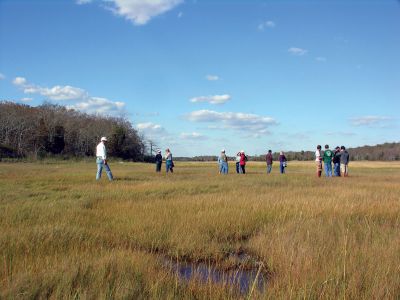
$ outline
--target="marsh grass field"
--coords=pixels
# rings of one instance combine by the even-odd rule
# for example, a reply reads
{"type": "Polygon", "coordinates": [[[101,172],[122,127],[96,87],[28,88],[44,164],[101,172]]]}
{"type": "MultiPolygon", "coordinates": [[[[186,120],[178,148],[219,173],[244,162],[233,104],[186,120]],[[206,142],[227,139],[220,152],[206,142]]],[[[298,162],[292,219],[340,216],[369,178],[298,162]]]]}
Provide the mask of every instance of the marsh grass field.
{"type": "Polygon", "coordinates": [[[230,164],[230,175],[218,175],[216,163],[191,163],[177,162],[174,174],[156,174],[154,165],[148,164],[110,162],[116,181],[109,183],[104,173],[101,182],[95,182],[96,163],[56,162],[38,163],[0,163],[0,299],[7,299],[228,299],[248,298],[257,299],[400,299],[400,163],[354,162],[350,164],[350,178],[315,178],[313,162],[289,162],[286,175],[278,174],[278,164],[274,164],[273,173],[267,176],[264,163],[248,163],[246,176],[234,174],[234,165],[230,164]],[[221,270],[250,269],[254,267],[268,279],[264,289],[251,289],[242,294],[235,285],[195,279],[186,280],[165,265],[165,258],[178,263],[207,264],[221,270]],[[243,252],[252,259],[241,261],[236,258],[243,252]]]}

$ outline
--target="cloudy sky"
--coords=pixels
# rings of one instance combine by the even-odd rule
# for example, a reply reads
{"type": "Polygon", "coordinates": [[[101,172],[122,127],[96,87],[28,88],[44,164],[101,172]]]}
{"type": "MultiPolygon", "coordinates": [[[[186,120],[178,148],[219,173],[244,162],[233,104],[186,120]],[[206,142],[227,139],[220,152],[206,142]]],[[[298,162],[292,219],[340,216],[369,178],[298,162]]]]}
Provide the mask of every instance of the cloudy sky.
{"type": "Polygon", "coordinates": [[[170,147],[175,155],[217,154],[224,147],[230,155],[243,148],[250,154],[261,154],[268,150],[313,150],[316,144],[355,146],[400,141],[400,2],[396,0],[266,0],[262,1],[198,0],[0,0],[0,99],[35,105],[48,101],[86,112],[127,117],[142,134],[162,148],[170,147]]]}

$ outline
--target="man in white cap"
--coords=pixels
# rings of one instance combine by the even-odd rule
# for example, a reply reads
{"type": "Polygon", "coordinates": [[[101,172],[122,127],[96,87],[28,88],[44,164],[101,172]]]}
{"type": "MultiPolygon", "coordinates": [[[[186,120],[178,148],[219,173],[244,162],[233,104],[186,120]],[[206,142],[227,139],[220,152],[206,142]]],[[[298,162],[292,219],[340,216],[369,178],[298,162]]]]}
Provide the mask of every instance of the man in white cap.
{"type": "Polygon", "coordinates": [[[156,156],[155,155],[156,168],[156,172],[161,172],[162,160],[161,150],[158,150],[156,156]]]}
{"type": "Polygon", "coordinates": [[[108,178],[111,182],[113,180],[113,176],[109,166],[107,162],[107,157],[106,148],[105,146],[107,142],[107,138],[102,136],[101,141],[97,146],[96,149],[96,157],[97,169],[96,180],[99,180],[101,177],[103,167],[105,168],[108,178]]]}

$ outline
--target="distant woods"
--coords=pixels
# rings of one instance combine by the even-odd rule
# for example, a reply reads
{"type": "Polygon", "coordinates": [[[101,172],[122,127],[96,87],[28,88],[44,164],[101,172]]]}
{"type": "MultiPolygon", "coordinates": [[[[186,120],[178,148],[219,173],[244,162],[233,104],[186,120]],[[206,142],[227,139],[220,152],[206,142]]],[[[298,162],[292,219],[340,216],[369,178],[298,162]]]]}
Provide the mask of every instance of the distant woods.
{"type": "MultiPolygon", "coordinates": [[[[380,145],[372,146],[366,146],[354,148],[349,148],[350,158],[351,161],[360,160],[383,161],[391,161],[400,160],[400,143],[385,143],[380,145]]],[[[288,160],[308,161],[315,160],[315,151],[288,151],[284,153],[288,160]]],[[[175,160],[207,161],[217,161],[218,156],[196,156],[190,159],[176,157],[175,160]]],[[[250,161],[265,161],[266,153],[261,155],[255,156],[248,156],[250,161]]],[[[276,162],[279,157],[279,152],[273,152],[273,158],[276,162]]],[[[229,157],[229,160],[235,160],[235,157],[229,157]]],[[[331,149],[333,150],[333,146],[331,149]]]]}
{"type": "Polygon", "coordinates": [[[109,141],[107,149],[110,156],[139,161],[143,160],[145,147],[142,139],[129,121],[121,118],[108,117],[86,114],[57,105],[46,104],[36,107],[8,102],[0,102],[0,157],[23,157],[42,158],[50,156],[77,157],[94,156],[96,146],[102,136],[107,136],[109,141]]]}
{"type": "MultiPolygon", "coordinates": [[[[102,136],[107,136],[109,141],[107,149],[110,156],[136,161],[152,161],[151,155],[157,147],[151,140],[147,149],[144,139],[140,137],[130,122],[125,119],[119,118],[90,115],[73,110],[69,110],[63,106],[46,104],[36,107],[10,102],[0,101],[0,159],[4,157],[19,158],[23,157],[40,158],[55,156],[67,158],[76,157],[95,156],[95,147],[102,136]]],[[[400,143],[387,143],[379,145],[354,148],[349,150],[351,160],[373,160],[388,161],[400,160],[400,143]]],[[[315,160],[314,151],[284,152],[288,160],[315,160]]],[[[192,158],[182,157],[175,160],[196,161],[208,161],[217,160],[217,156],[197,156],[192,158]]],[[[265,161],[265,154],[257,156],[249,156],[249,160],[258,161],[265,161]]],[[[272,155],[276,161],[280,153],[276,152],[272,155]]],[[[234,160],[234,156],[229,159],[234,160]]]]}

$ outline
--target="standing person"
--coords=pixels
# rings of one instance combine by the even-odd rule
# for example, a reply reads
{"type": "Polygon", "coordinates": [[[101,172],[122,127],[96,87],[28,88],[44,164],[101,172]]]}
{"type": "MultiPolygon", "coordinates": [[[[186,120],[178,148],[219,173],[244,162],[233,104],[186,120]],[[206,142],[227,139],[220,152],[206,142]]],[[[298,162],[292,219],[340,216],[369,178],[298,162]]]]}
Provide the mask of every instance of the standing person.
{"type": "Polygon", "coordinates": [[[286,156],[285,156],[283,151],[281,151],[280,154],[279,158],[280,164],[280,173],[283,174],[285,173],[285,169],[287,166],[287,161],[286,156]]]}
{"type": "Polygon", "coordinates": [[[329,145],[325,145],[325,150],[323,156],[324,165],[325,173],[326,177],[332,177],[332,162],[334,155],[333,150],[332,152],[329,148],[329,145]]]}
{"type": "Polygon", "coordinates": [[[236,155],[236,170],[237,174],[240,174],[241,173],[240,162],[241,158],[241,154],[239,151],[236,155]]]}
{"type": "Polygon", "coordinates": [[[348,168],[349,158],[349,154],[345,147],[343,146],[341,146],[340,164],[341,174],[341,176],[346,177],[348,176],[348,168]]]}
{"type": "Polygon", "coordinates": [[[222,174],[227,174],[228,172],[228,161],[227,157],[225,153],[225,152],[224,148],[221,152],[220,156],[218,157],[219,169],[219,173],[222,174]]]}
{"type": "Polygon", "coordinates": [[[101,177],[103,167],[105,168],[109,181],[113,181],[113,176],[107,161],[107,157],[106,148],[107,139],[106,137],[102,137],[100,143],[97,145],[96,150],[96,157],[97,169],[96,180],[99,180],[101,177]]]}
{"type": "Polygon", "coordinates": [[[334,168],[334,176],[340,176],[340,158],[341,154],[340,152],[340,148],[338,145],[335,149],[333,160],[334,168]]]}
{"type": "Polygon", "coordinates": [[[321,149],[321,145],[317,145],[317,149],[315,153],[316,160],[315,158],[315,160],[317,168],[317,176],[320,177],[321,177],[322,171],[322,160],[321,149]]]}
{"type": "Polygon", "coordinates": [[[156,168],[156,172],[161,172],[162,160],[161,150],[158,150],[156,155],[155,158],[156,168]]]}
{"type": "Polygon", "coordinates": [[[166,172],[167,174],[170,170],[170,172],[173,173],[173,169],[174,165],[172,156],[172,152],[171,154],[169,147],[168,149],[167,147],[165,155],[166,167],[166,172]]]}
{"type": "Polygon", "coordinates": [[[272,170],[273,158],[272,154],[272,150],[268,150],[268,152],[266,156],[267,170],[267,174],[270,174],[272,170]]]}
{"type": "Polygon", "coordinates": [[[245,174],[245,167],[247,159],[247,155],[246,157],[244,150],[241,150],[240,153],[240,169],[242,174],[245,174]]]}

